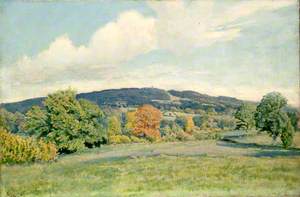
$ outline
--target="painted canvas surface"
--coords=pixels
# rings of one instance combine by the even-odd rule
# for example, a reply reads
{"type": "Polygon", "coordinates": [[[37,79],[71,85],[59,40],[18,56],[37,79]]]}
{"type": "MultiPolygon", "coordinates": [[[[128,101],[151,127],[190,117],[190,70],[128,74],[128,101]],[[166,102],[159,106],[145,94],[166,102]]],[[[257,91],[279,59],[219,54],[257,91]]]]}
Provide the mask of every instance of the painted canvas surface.
{"type": "Polygon", "coordinates": [[[107,0],[69,1],[1,0],[0,5],[0,148],[1,196],[102,196],[188,197],[243,196],[300,196],[299,68],[299,1],[295,0],[147,0],[107,0]]]}

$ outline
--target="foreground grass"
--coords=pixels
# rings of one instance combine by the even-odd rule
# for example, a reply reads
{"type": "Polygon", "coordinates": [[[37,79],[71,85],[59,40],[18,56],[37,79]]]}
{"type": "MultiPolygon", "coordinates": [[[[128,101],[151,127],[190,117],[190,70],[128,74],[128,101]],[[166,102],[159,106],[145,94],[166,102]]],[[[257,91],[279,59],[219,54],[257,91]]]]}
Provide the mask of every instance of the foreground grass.
{"type": "Polygon", "coordinates": [[[242,151],[238,147],[238,151],[233,147],[218,147],[216,141],[204,141],[202,142],[151,144],[109,146],[79,154],[62,157],[56,162],[48,164],[41,164],[6,166],[2,166],[2,180],[6,196],[117,196],[214,196],[300,196],[300,156],[278,157],[266,157],[244,156],[244,153],[257,151],[252,148],[242,151]],[[214,154],[211,147],[215,147],[215,152],[220,153],[219,148],[230,152],[230,148],[235,150],[229,154],[214,154]],[[209,154],[204,154],[203,147],[206,147],[209,154]],[[190,154],[191,148],[194,153],[201,152],[198,154],[190,154]],[[173,156],[173,152],[181,153],[173,156]],[[145,154],[141,154],[142,149],[145,154]]]}

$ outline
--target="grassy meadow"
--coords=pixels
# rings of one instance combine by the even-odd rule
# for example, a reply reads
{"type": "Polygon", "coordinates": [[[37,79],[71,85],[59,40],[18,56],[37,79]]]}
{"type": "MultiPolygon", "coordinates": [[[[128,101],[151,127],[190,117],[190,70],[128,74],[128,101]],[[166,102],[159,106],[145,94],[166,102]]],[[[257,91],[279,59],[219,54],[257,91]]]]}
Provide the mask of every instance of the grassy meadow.
{"type": "Polygon", "coordinates": [[[107,0],[0,0],[0,197],[300,197],[300,146],[299,53],[298,49],[299,31],[299,0],[107,0]]]}
{"type": "Polygon", "coordinates": [[[281,148],[279,144],[273,142],[264,134],[238,138],[234,138],[230,141],[205,140],[201,141],[144,144],[105,145],[100,148],[88,150],[70,155],[60,156],[55,162],[2,166],[2,196],[137,196],[240,196],[300,196],[300,136],[298,132],[295,137],[294,147],[287,150],[281,148]]]}

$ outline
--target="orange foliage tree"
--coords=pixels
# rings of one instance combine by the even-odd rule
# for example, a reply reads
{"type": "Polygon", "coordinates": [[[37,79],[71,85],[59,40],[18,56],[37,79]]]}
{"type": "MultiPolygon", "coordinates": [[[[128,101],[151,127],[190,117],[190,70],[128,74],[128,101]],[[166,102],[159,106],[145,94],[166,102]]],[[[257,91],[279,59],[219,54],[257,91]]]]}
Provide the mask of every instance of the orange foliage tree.
{"type": "Polygon", "coordinates": [[[135,115],[136,117],[135,122],[135,126],[133,132],[134,135],[139,136],[143,136],[158,139],[161,137],[159,131],[160,123],[162,116],[160,110],[150,105],[146,104],[138,108],[135,115]]]}

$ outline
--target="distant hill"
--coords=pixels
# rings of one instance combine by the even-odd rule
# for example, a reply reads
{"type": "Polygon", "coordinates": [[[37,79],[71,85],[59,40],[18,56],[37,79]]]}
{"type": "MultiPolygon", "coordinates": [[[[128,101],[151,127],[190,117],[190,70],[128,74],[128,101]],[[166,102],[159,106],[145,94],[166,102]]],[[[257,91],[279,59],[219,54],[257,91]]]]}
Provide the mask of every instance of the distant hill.
{"type": "MultiPolygon", "coordinates": [[[[208,106],[211,107],[215,108],[216,111],[223,111],[227,108],[236,108],[241,105],[243,101],[235,98],[233,97],[220,96],[216,97],[207,95],[208,94],[203,94],[193,91],[181,91],[172,90],[168,91],[171,95],[182,98],[186,98],[190,99],[188,101],[186,100],[182,101],[183,107],[183,108],[187,108],[188,107],[193,109],[196,108],[206,109],[208,106]],[[190,105],[190,107],[188,106],[186,105],[190,105]]],[[[243,102],[247,102],[249,101],[245,101],[243,102]]]]}
{"type": "MultiPolygon", "coordinates": [[[[209,107],[213,107],[217,111],[223,111],[229,108],[236,109],[243,101],[232,97],[228,97],[222,96],[216,97],[203,94],[193,91],[182,91],[170,90],[168,91],[160,89],[154,88],[123,88],[121,89],[112,89],[87,93],[83,93],[77,94],[77,98],[81,98],[89,100],[97,104],[102,107],[106,106],[115,108],[120,107],[133,107],[148,103],[160,108],[168,109],[172,107],[175,107],[183,109],[187,108],[196,109],[206,109],[209,107]]],[[[0,106],[11,112],[25,112],[34,105],[42,106],[42,103],[45,97],[41,97],[37,98],[28,99],[23,101],[11,103],[6,103],[0,104],[0,106]]]]}

